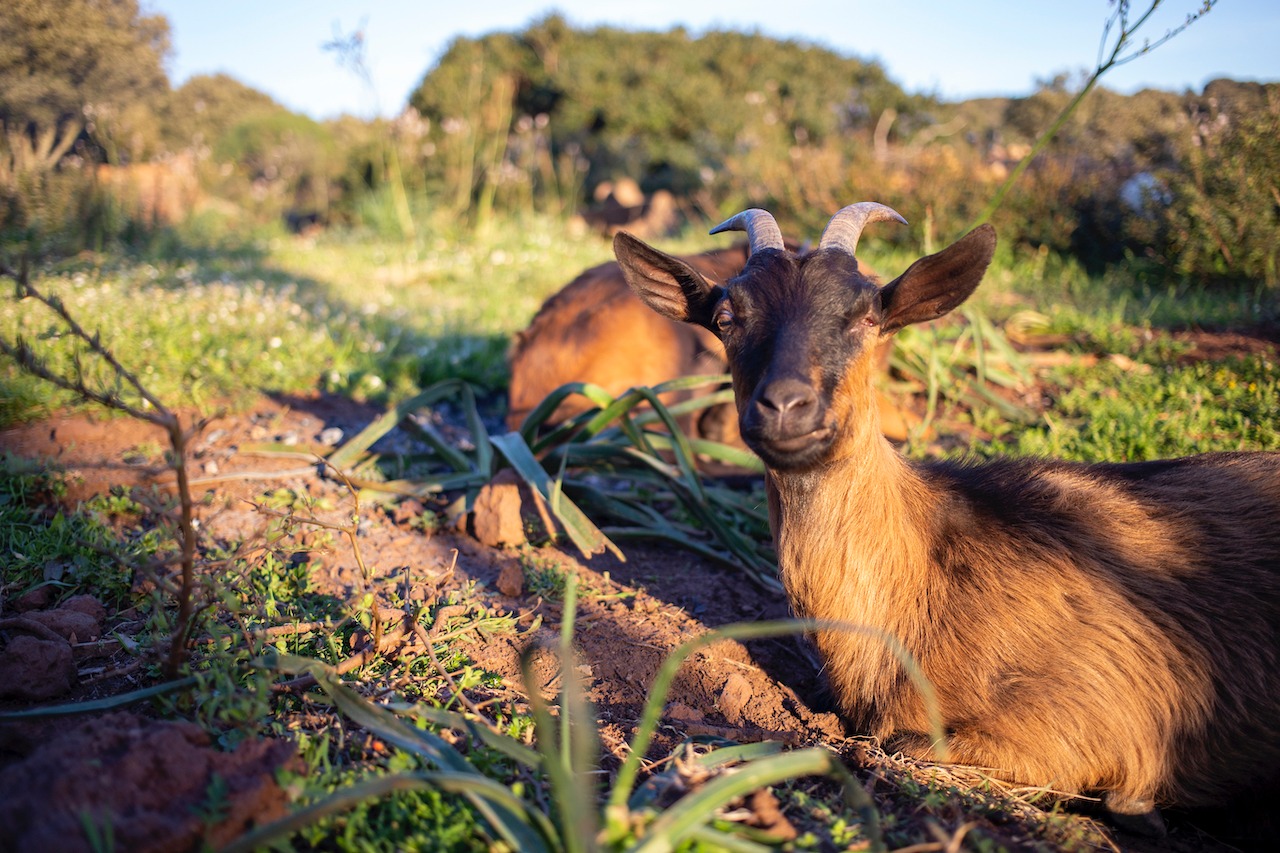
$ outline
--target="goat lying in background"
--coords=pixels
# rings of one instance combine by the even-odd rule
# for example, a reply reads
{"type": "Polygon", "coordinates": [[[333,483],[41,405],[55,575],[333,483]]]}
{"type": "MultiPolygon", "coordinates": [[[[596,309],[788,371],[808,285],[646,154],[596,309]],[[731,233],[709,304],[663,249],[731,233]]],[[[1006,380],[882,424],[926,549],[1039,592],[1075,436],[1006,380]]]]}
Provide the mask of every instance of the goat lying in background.
{"type": "MultiPolygon", "coordinates": [[[[517,429],[525,418],[552,390],[571,382],[593,383],[616,397],[631,387],[656,385],[681,376],[725,373],[724,350],[712,332],[664,318],[647,309],[628,287],[618,264],[611,262],[587,270],[546,300],[526,330],[517,334],[510,354],[511,378],[508,413],[508,428],[517,429]]],[[[740,272],[748,257],[747,245],[737,246],[682,258],[683,262],[713,281],[723,281],[740,272]]],[[[702,414],[696,431],[700,436],[720,440],[736,441],[733,407],[722,405],[702,414]]],[[[565,420],[593,407],[585,397],[569,396],[551,416],[552,423],[565,420]]]]}
{"type": "MultiPolygon", "coordinates": [[[[510,355],[511,378],[507,421],[509,429],[518,429],[525,417],[553,390],[571,382],[592,382],[616,397],[631,387],[652,386],[682,376],[724,373],[728,370],[723,348],[713,332],[691,325],[672,321],[650,311],[629,288],[618,264],[611,262],[587,270],[545,301],[527,329],[517,334],[510,355]]],[[[739,273],[748,259],[748,247],[744,244],[681,258],[683,262],[713,282],[724,281],[739,273]]],[[[726,404],[709,408],[687,429],[701,438],[739,444],[734,408],[726,404]]],[[[919,420],[880,395],[878,401],[886,436],[901,442],[919,420]]],[[[550,421],[562,421],[593,407],[585,397],[570,396],[555,410],[550,421]]],[[[878,356],[878,369],[885,372],[891,347],[886,345],[878,356]]]]}
{"type": "MultiPolygon", "coordinates": [[[[977,287],[995,251],[995,230],[985,225],[881,287],[865,278],[854,253],[866,222],[902,218],[882,204],[862,203],[836,213],[816,250],[801,258],[786,250],[770,214],[746,210],[715,230],[747,230],[752,252],[743,272],[723,284],[622,232],[614,249],[630,286],[655,312],[711,330],[723,342],[733,378],[741,435],[766,464],[769,511],[784,586],[797,615],[867,625],[893,635],[910,651],[936,690],[952,760],[983,767],[1008,780],[1066,791],[1101,791],[1112,814],[1133,829],[1163,830],[1155,805],[1208,806],[1276,786],[1280,778],[1280,453],[1216,453],[1168,461],[1089,465],[1034,459],[1004,459],[982,464],[907,461],[881,437],[871,384],[877,347],[900,328],[940,317],[961,304],[977,287]]],[[[814,637],[842,711],[852,723],[923,759],[932,754],[926,705],[884,643],[864,634],[822,630],[814,637]]]]}

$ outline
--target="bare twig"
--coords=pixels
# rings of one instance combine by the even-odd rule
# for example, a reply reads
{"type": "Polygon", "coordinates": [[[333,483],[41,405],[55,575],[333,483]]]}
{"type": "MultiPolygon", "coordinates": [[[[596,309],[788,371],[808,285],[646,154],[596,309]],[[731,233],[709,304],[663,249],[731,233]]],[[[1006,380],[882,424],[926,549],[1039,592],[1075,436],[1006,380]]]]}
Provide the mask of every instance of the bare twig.
{"type": "Polygon", "coordinates": [[[1173,38],[1211,10],[1218,0],[1202,0],[1196,11],[1189,14],[1181,25],[1168,31],[1154,42],[1145,39],[1140,47],[1136,47],[1133,41],[1135,34],[1165,0],[1150,0],[1150,6],[1133,21],[1130,17],[1131,0],[1117,0],[1115,10],[1105,21],[1095,69],[1080,90],[1035,142],[1030,150],[1018,163],[987,206],[968,228],[971,230],[989,220],[1002,203],[1006,195],[1035,158],[1057,134],[1087,95],[1094,89],[1102,76],[1110,70],[1146,54],[1173,38]],[[1114,45],[1110,40],[1114,30],[1116,34],[1114,45]]]}

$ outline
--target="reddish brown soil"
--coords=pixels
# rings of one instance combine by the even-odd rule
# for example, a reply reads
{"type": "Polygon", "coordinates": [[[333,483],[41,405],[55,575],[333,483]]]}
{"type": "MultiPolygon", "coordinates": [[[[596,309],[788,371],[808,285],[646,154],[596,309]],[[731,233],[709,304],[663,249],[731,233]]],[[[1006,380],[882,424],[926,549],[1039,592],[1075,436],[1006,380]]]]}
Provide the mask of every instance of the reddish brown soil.
{"type": "Polygon", "coordinates": [[[1191,330],[1172,332],[1171,336],[1178,342],[1191,345],[1191,350],[1181,358],[1186,363],[1203,360],[1214,361],[1257,354],[1270,354],[1274,356],[1280,346],[1280,329],[1273,327],[1261,327],[1253,330],[1231,331],[1215,331],[1191,330]]]}
{"type": "MultiPolygon", "coordinates": [[[[786,615],[786,606],[731,571],[674,550],[632,544],[626,562],[599,557],[588,563],[551,546],[524,551],[524,559],[578,573],[582,590],[577,619],[578,670],[597,709],[605,750],[621,758],[658,666],[675,646],[718,624],[786,615]]],[[[191,468],[203,532],[223,545],[258,538],[271,520],[248,502],[279,487],[332,502],[337,516],[351,509],[346,487],[318,475],[315,463],[259,455],[255,447],[288,445],[292,450],[318,449],[321,431],[337,426],[349,437],[377,415],[373,410],[339,398],[275,399],[263,397],[246,414],[214,421],[193,444],[191,468]]],[[[718,643],[695,655],[684,667],[672,691],[659,747],[674,743],[686,732],[755,741],[767,737],[795,743],[838,742],[845,736],[841,724],[824,706],[814,659],[800,640],[787,639],[753,644],[718,643]]],[[[427,534],[412,526],[413,514],[374,507],[362,507],[361,546],[366,560],[380,573],[430,580],[454,566],[447,588],[470,588],[469,602],[493,613],[520,613],[519,633],[470,640],[465,649],[478,665],[502,675],[513,697],[522,692],[518,660],[529,643],[554,643],[559,631],[560,605],[522,590],[513,597],[498,591],[497,580],[505,566],[510,574],[521,564],[521,552],[485,547],[466,534],[450,531],[427,534]],[[541,628],[528,630],[540,615],[541,628]]],[[[0,450],[49,461],[66,472],[69,505],[123,485],[142,493],[173,480],[161,463],[164,434],[149,425],[121,418],[74,413],[0,433],[0,450]]],[[[52,803],[83,769],[54,753],[30,752],[10,740],[0,747],[0,781],[52,803]],[[41,766],[49,781],[37,781],[32,768],[41,766]]],[[[312,580],[319,590],[346,596],[359,573],[351,549],[339,543],[317,560],[325,575],[312,580]]],[[[550,655],[536,659],[537,689],[549,694],[558,688],[559,673],[550,655]]],[[[45,730],[79,744],[71,752],[88,750],[78,739],[100,737],[62,722],[45,730]]],[[[117,778],[107,787],[120,799],[133,782],[104,767],[97,779],[117,778]]],[[[57,701],[85,698],[100,693],[83,683],[57,701]]],[[[120,817],[128,811],[121,803],[85,801],[120,817]]],[[[0,827],[39,833],[54,826],[20,827],[0,817],[0,827]]],[[[151,797],[144,785],[133,793],[140,803],[151,797]]],[[[110,747],[120,754],[128,751],[120,741],[110,747]]],[[[189,839],[185,827],[172,832],[189,839]]]]}
{"type": "Polygon", "coordinates": [[[208,735],[193,724],[151,721],[128,713],[113,713],[82,722],[3,727],[4,749],[24,752],[26,757],[5,767],[0,776],[0,851],[87,851],[109,849],[163,853],[198,849],[202,842],[216,848],[224,845],[252,827],[284,816],[289,800],[275,780],[275,771],[292,764],[293,745],[281,740],[246,740],[231,752],[212,749],[208,735]],[[91,845],[82,828],[90,822],[103,839],[114,838],[114,844],[91,845]]]}
{"type": "MultiPolygon", "coordinates": [[[[533,548],[525,557],[577,572],[583,589],[577,622],[579,649],[590,672],[591,698],[606,723],[616,722],[619,736],[634,720],[658,666],[674,646],[716,625],[787,616],[785,601],[764,594],[741,575],[677,550],[634,544],[626,548],[626,563],[607,555],[587,562],[556,548],[533,548]]],[[[262,457],[245,448],[284,443],[299,451],[315,446],[321,430],[338,426],[348,437],[376,415],[368,408],[337,398],[275,400],[263,397],[248,415],[215,421],[194,444],[192,471],[197,495],[214,495],[198,510],[204,532],[221,543],[253,539],[271,520],[248,502],[264,492],[284,487],[350,508],[345,487],[316,475],[317,466],[299,460],[262,457]]],[[[728,641],[696,654],[677,681],[671,699],[684,722],[729,735],[746,731],[802,740],[842,737],[841,726],[824,708],[815,660],[799,639],[755,643],[750,650],[728,641]],[[716,705],[732,676],[733,692],[726,710],[716,705]],[[821,710],[815,712],[795,694],[797,689],[821,710]]],[[[518,654],[529,641],[552,640],[558,627],[559,605],[501,594],[495,583],[504,566],[519,565],[520,552],[485,547],[469,536],[451,531],[425,535],[392,512],[371,506],[363,509],[361,545],[367,561],[394,577],[406,566],[429,576],[442,572],[458,554],[451,586],[477,582],[482,603],[492,610],[525,613],[528,622],[536,605],[545,626],[532,634],[496,638],[469,650],[477,662],[518,682],[518,654]]],[[[65,469],[71,502],[123,485],[143,488],[172,481],[159,465],[126,462],[142,453],[157,461],[164,439],[159,430],[133,420],[77,414],[0,433],[0,445],[20,455],[49,459],[65,469]]],[[[323,562],[331,577],[315,581],[345,590],[357,568],[349,549],[336,546],[323,562]]]]}

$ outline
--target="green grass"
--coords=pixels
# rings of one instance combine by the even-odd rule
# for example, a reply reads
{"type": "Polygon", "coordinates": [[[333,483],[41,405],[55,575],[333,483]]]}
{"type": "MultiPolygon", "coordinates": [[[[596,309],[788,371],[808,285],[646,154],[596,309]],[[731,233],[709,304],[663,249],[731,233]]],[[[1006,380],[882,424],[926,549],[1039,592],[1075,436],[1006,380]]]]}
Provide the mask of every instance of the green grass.
{"type": "MultiPolygon", "coordinates": [[[[586,267],[610,259],[608,243],[592,235],[571,236],[555,219],[515,220],[485,236],[428,234],[414,244],[391,243],[341,234],[308,241],[279,234],[237,243],[203,244],[196,234],[189,252],[179,238],[141,255],[109,258],[100,268],[79,260],[44,269],[33,283],[62,299],[87,329],[100,331],[104,342],[166,402],[208,408],[242,399],[245,389],[296,392],[320,388],[361,398],[397,399],[442,378],[459,377],[493,390],[506,386],[505,355],[510,335],[527,323],[543,299],[586,267]]],[[[10,300],[0,303],[0,335],[25,337],[59,369],[68,369],[75,353],[42,305],[10,300]]],[[[71,400],[21,373],[6,359],[0,363],[0,425],[37,416],[71,400]]]]}
{"type": "MultiPolygon", "coordinates": [[[[402,791],[377,799],[365,800],[347,812],[316,821],[299,830],[292,843],[343,851],[398,851],[402,850],[481,851],[488,849],[473,811],[453,796],[433,789],[402,791]]],[[[374,778],[421,769],[421,761],[412,754],[394,747],[389,754],[370,760],[363,743],[349,740],[336,728],[311,734],[304,732],[296,736],[305,772],[286,775],[282,781],[285,787],[297,792],[297,806],[304,806],[350,786],[374,778]]]]}
{"type": "MultiPolygon", "coordinates": [[[[969,307],[997,324],[1032,325],[1035,333],[1063,341],[1057,348],[1079,357],[1078,364],[1041,372],[1036,381],[1045,399],[1042,412],[1026,424],[1013,421],[993,406],[969,404],[949,412],[991,438],[974,438],[947,452],[956,456],[1037,455],[1088,461],[1136,461],[1223,450],[1280,450],[1280,386],[1273,357],[1264,353],[1233,356],[1217,361],[1190,361],[1190,344],[1172,337],[1174,331],[1248,329],[1275,323],[1280,316],[1276,300],[1261,284],[1212,285],[1151,279],[1139,264],[1121,265],[1092,276],[1077,261],[1045,253],[1019,257],[1001,252],[969,307]]],[[[944,358],[951,358],[956,331],[945,326],[940,329],[908,329],[901,334],[901,345],[921,359],[937,346],[944,358]]],[[[906,266],[911,257],[893,254],[870,261],[887,276],[906,266]]]]}
{"type": "MultiPolygon", "coordinates": [[[[1017,253],[1002,246],[977,293],[968,301],[999,324],[1018,311],[1031,310],[1047,316],[1050,332],[1087,335],[1100,340],[1124,330],[1251,327],[1280,320],[1280,302],[1264,283],[1205,283],[1155,274],[1139,260],[1115,265],[1092,273],[1076,259],[1049,252],[1017,253]]],[[[866,259],[885,281],[903,272],[919,255],[867,240],[866,259]]]]}
{"type": "Polygon", "coordinates": [[[136,504],[119,495],[100,496],[77,510],[66,510],[58,504],[66,489],[62,476],[0,453],[0,580],[7,595],[16,597],[46,584],[60,595],[85,592],[120,607],[130,596],[131,570],[115,556],[142,562],[156,553],[159,543],[154,533],[119,531],[110,523],[113,515],[136,512],[136,504]]]}
{"type": "Polygon", "coordinates": [[[1086,370],[1074,370],[1061,377],[1063,390],[1039,425],[981,449],[984,455],[1008,452],[1092,461],[1139,461],[1215,451],[1280,450],[1280,386],[1274,362],[1262,354],[1215,363],[1205,361],[1179,366],[1141,360],[1137,369],[1104,362],[1086,370]]]}

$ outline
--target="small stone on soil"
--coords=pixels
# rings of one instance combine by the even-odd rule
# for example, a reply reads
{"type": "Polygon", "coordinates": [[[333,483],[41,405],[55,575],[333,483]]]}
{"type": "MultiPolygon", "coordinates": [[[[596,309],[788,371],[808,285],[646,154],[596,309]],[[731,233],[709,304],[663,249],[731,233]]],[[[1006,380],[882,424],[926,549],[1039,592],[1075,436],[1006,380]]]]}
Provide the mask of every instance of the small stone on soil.
{"type": "Polygon", "coordinates": [[[480,490],[474,504],[473,525],[476,537],[480,542],[491,547],[518,546],[526,542],[521,511],[522,502],[516,473],[508,469],[501,472],[480,490]]]}
{"type": "Polygon", "coordinates": [[[64,640],[41,638],[24,634],[12,637],[0,654],[0,698],[36,701],[51,699],[69,692],[76,683],[77,674],[70,644],[64,640]]]}
{"type": "Polygon", "coordinates": [[[499,591],[504,595],[512,597],[519,597],[523,591],[525,579],[523,570],[519,563],[514,561],[509,561],[503,565],[496,581],[496,585],[499,591]]]}
{"type": "Polygon", "coordinates": [[[750,682],[740,674],[734,673],[729,675],[721,692],[717,705],[726,718],[731,724],[739,725],[744,722],[743,712],[752,698],[753,692],[750,682]]]}
{"type": "Polygon", "coordinates": [[[697,709],[682,703],[677,702],[669,705],[665,710],[663,716],[669,720],[690,723],[701,722],[704,718],[703,713],[697,709]]]}

